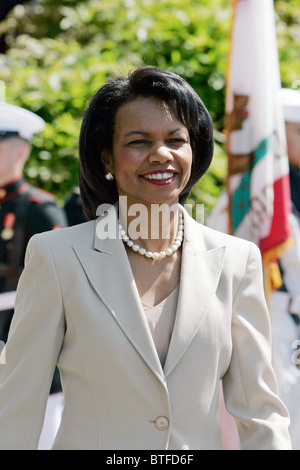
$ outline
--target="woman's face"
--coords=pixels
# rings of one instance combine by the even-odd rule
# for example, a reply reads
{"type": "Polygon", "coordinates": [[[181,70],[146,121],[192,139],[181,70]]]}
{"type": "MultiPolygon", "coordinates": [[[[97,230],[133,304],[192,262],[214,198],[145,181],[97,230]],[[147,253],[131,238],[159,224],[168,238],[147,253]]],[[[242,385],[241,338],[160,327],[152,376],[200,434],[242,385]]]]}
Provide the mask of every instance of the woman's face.
{"type": "Polygon", "coordinates": [[[289,161],[292,166],[300,166],[300,123],[297,123],[287,122],[286,125],[287,142],[288,146],[288,151],[289,161]]]}
{"type": "Polygon", "coordinates": [[[172,204],[178,202],[180,194],[189,180],[192,162],[192,152],[188,130],[182,122],[172,113],[168,107],[155,98],[140,98],[121,106],[116,114],[113,141],[113,154],[109,157],[109,162],[106,166],[114,175],[119,196],[127,196],[128,204],[139,203],[147,204],[160,203],[172,204]]]}

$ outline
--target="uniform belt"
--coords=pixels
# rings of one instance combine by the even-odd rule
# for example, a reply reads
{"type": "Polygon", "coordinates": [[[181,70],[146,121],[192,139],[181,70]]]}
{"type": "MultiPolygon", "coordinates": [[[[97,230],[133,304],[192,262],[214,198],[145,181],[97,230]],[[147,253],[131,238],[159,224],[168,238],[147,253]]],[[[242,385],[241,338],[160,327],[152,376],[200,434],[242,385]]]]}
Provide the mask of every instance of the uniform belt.
{"type": "Polygon", "coordinates": [[[294,296],[288,293],[284,292],[276,291],[278,292],[273,292],[272,296],[274,296],[273,299],[274,305],[281,310],[287,311],[289,313],[293,315],[297,315],[300,319],[300,295],[296,295],[294,296]]]}
{"type": "Polygon", "coordinates": [[[16,291],[9,291],[11,292],[7,292],[0,294],[0,312],[5,310],[9,310],[14,308],[16,293],[16,291]]]}

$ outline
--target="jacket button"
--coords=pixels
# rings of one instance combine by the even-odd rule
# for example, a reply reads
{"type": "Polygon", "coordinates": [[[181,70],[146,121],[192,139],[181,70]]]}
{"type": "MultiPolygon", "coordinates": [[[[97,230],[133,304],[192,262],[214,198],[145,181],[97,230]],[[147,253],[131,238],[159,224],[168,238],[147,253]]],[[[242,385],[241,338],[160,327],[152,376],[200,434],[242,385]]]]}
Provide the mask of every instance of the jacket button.
{"type": "Polygon", "coordinates": [[[157,429],[162,431],[167,429],[169,425],[169,422],[167,418],[163,416],[161,416],[157,418],[155,422],[155,425],[157,429]]]}

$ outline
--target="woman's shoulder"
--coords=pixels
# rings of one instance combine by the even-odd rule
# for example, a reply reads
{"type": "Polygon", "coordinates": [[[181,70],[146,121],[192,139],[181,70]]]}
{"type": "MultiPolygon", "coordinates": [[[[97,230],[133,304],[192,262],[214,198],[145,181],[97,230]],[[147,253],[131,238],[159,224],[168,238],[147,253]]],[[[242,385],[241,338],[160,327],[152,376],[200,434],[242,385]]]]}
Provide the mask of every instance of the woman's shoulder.
{"type": "Polygon", "coordinates": [[[202,225],[202,232],[205,237],[208,240],[213,240],[220,241],[226,244],[230,244],[239,245],[245,246],[251,244],[252,242],[245,239],[240,238],[234,235],[230,234],[227,233],[205,225],[202,225]]]}
{"type": "Polygon", "coordinates": [[[200,222],[191,217],[191,215],[186,211],[184,211],[185,217],[185,227],[188,232],[188,238],[195,244],[197,244],[205,250],[211,250],[222,246],[227,247],[236,251],[244,251],[248,252],[252,246],[254,251],[259,250],[257,246],[252,242],[216,229],[209,226],[203,221],[200,222]]]}
{"type": "Polygon", "coordinates": [[[253,242],[248,240],[237,237],[237,236],[222,232],[207,226],[202,225],[201,229],[205,245],[207,249],[213,249],[219,246],[224,246],[228,252],[233,256],[238,259],[248,258],[250,254],[256,258],[261,258],[260,248],[253,242]]]}
{"type": "Polygon", "coordinates": [[[95,228],[96,220],[91,220],[93,221],[84,222],[80,224],[68,227],[55,229],[55,230],[48,231],[33,235],[30,240],[30,245],[47,245],[56,247],[61,246],[66,248],[75,244],[93,245],[94,241],[95,232],[95,228]]]}

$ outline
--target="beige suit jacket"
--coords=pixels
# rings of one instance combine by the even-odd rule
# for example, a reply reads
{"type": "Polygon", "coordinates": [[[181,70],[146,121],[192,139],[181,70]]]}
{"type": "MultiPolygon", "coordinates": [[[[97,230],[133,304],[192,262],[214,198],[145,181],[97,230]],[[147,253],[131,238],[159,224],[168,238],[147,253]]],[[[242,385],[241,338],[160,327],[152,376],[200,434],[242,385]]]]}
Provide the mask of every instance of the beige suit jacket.
{"type": "Polygon", "coordinates": [[[271,365],[270,340],[270,322],[263,291],[260,253],[255,245],[199,225],[185,213],[185,234],[178,305],[173,334],[165,364],[162,368],[146,321],[123,243],[120,239],[99,239],[96,235],[97,222],[93,221],[77,226],[37,235],[32,238],[27,249],[26,266],[18,287],[16,309],[6,350],[6,365],[0,365],[0,449],[37,449],[52,376],[56,363],[60,369],[65,397],[65,405],[60,428],[53,449],[128,449],[133,450],[222,449],[221,433],[216,417],[219,400],[219,383],[222,378],[226,405],[236,420],[243,449],[290,449],[287,411],[276,395],[276,383],[271,365]]]}

